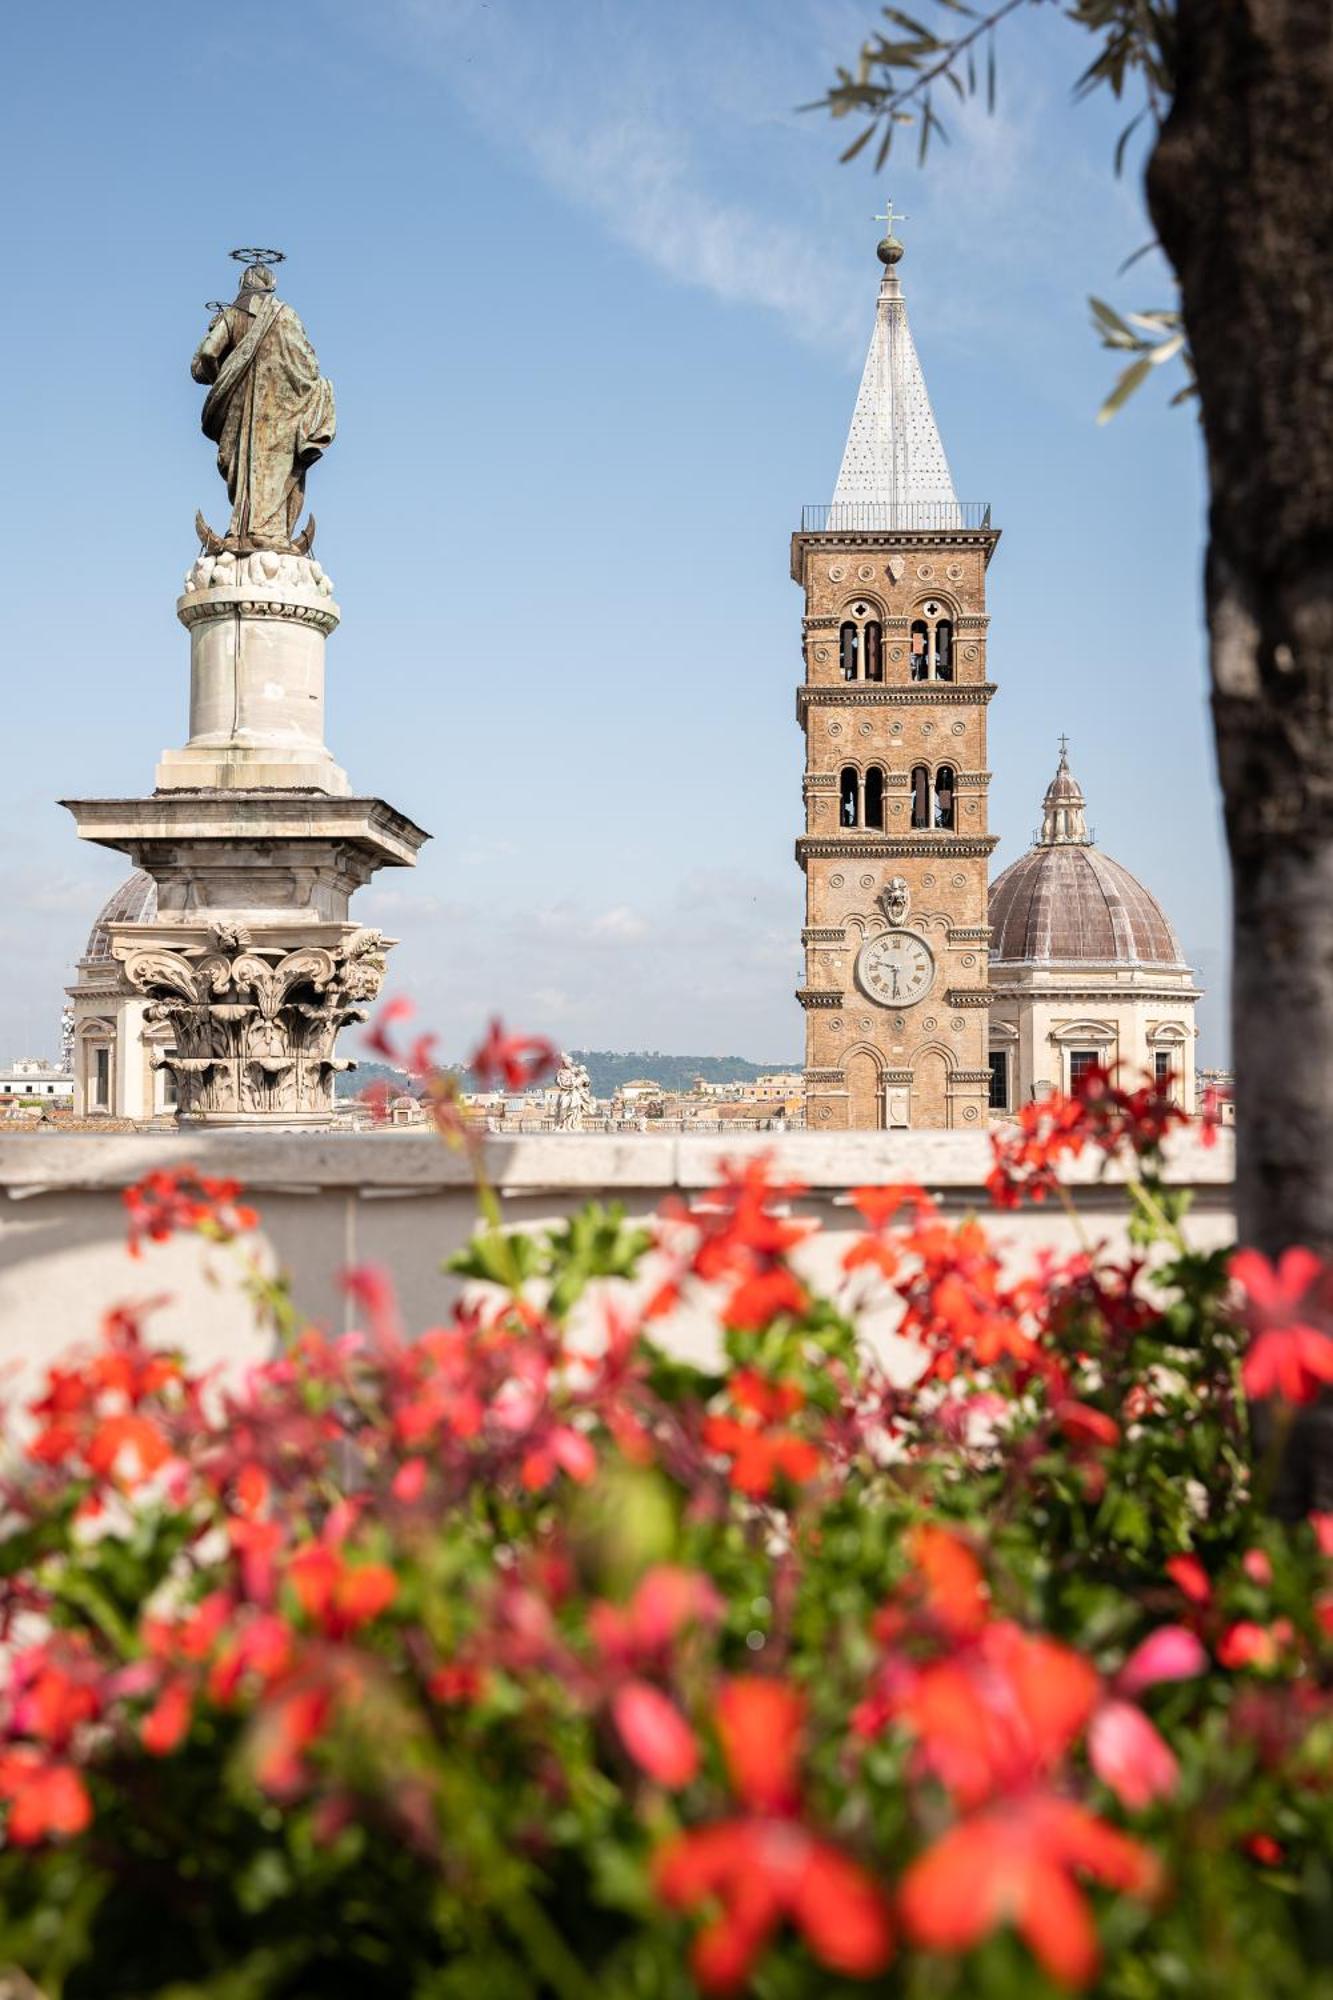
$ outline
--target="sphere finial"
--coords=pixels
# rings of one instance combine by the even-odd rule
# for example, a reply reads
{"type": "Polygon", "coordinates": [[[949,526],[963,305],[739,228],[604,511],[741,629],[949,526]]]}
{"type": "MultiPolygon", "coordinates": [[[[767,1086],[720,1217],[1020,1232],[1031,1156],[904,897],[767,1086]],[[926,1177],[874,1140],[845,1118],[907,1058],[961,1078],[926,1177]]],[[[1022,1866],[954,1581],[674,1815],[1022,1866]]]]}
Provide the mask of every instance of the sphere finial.
{"type": "Polygon", "coordinates": [[[904,213],[895,210],[891,198],[886,203],[886,211],[873,219],[886,225],[885,233],[877,246],[876,255],[887,268],[896,265],[904,255],[904,246],[894,233],[893,226],[895,222],[909,219],[904,213]]]}

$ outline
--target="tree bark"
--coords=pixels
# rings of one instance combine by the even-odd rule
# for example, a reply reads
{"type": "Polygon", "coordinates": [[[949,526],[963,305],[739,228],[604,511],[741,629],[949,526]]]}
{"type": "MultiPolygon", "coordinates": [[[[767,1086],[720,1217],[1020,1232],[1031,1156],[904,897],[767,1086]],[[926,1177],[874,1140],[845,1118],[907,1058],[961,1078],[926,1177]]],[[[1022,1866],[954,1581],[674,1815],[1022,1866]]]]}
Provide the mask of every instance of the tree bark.
{"type": "MultiPolygon", "coordinates": [[[[1175,96],[1148,167],[1148,206],[1180,282],[1183,316],[1196,366],[1211,488],[1206,584],[1214,724],[1233,881],[1232,964],[1239,1236],[1272,1256],[1296,1242],[1333,1257],[1333,171],[1333,9],[1327,0],[1178,0],[1175,96]]],[[[1333,1407],[1304,1412],[1285,1456],[1279,1511],[1333,1506],[1333,1407]]]]}

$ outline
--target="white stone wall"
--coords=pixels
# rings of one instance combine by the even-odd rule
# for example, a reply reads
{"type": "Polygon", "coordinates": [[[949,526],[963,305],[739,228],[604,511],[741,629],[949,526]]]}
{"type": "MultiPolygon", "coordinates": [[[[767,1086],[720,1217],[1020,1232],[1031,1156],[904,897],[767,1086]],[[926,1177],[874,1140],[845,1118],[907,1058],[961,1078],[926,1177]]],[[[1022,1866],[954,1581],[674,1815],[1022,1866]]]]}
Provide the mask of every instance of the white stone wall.
{"type": "MultiPolygon", "coordinates": [[[[233,1132],[83,1135],[38,1132],[0,1136],[0,1358],[25,1378],[75,1342],[94,1338],[102,1311],[113,1302],[168,1296],[153,1325],[201,1364],[258,1357],[268,1344],[251,1326],[231,1254],[187,1239],[148,1248],[137,1262],[126,1255],[122,1188],[154,1167],[184,1165],[243,1180],[262,1216],[257,1252],[269,1267],[287,1270],[304,1312],[336,1331],[352,1323],[337,1273],[361,1261],[384,1263],[394,1274],[409,1331],[435,1324],[457,1294],[456,1282],[440,1275],[441,1260],[465,1243],[474,1225],[475,1205],[465,1162],[431,1134],[406,1130],[360,1134],[233,1132]]],[[[938,1132],[746,1137],[547,1135],[487,1141],[486,1166],[516,1226],[558,1220],[593,1197],[620,1201],[634,1218],[648,1217],[670,1194],[689,1199],[715,1182],[721,1160],[770,1154],[778,1176],[798,1181],[808,1190],[794,1205],[824,1225],[808,1257],[812,1276],[831,1286],[839,1282],[841,1254],[859,1225],[846,1191],[864,1183],[919,1181],[954,1215],[986,1208],[984,1181],[992,1160],[985,1134],[938,1132]]],[[[1171,1176],[1195,1191],[1187,1233],[1203,1248],[1232,1241],[1232,1136],[1226,1132],[1210,1150],[1191,1132],[1170,1149],[1171,1176]]],[[[994,1234],[1020,1262],[1041,1246],[1075,1249],[1077,1233],[1058,1203],[1048,1203],[993,1217],[994,1234]]],[[[1090,1167],[1070,1180],[1083,1230],[1124,1252],[1125,1200],[1114,1182],[1098,1183],[1090,1167]]],[[[672,1323],[671,1337],[683,1352],[704,1352],[709,1342],[707,1321],[687,1316],[672,1323]]],[[[869,1330],[890,1342],[890,1319],[869,1330]]]]}

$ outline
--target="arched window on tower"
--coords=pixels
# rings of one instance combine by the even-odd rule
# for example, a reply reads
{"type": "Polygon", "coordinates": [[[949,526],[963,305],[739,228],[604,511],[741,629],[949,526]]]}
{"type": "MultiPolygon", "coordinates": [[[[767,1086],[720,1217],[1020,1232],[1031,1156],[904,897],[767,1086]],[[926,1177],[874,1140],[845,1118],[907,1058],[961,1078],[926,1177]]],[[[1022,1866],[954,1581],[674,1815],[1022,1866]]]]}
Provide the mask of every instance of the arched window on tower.
{"type": "Polygon", "coordinates": [[[911,775],[911,825],[914,830],[927,829],[931,825],[930,806],[930,778],[928,768],[922,764],[913,767],[911,775]]]}
{"type": "Polygon", "coordinates": [[[885,779],[883,769],[873,766],[866,771],[864,786],[864,824],[866,828],[883,830],[885,822],[884,808],[885,779]]]}
{"type": "Polygon", "coordinates": [[[883,678],[883,643],[882,626],[879,620],[873,620],[864,625],[862,637],[864,668],[864,677],[867,681],[880,682],[883,678]]]}
{"type": "Polygon", "coordinates": [[[925,620],[918,618],[911,624],[910,643],[910,671],[912,681],[925,681],[929,675],[929,658],[930,630],[925,620]]]}
{"type": "Polygon", "coordinates": [[[938,828],[953,829],[955,824],[955,774],[953,768],[943,764],[937,771],[935,781],[935,796],[934,825],[938,828]]]}
{"type": "Polygon", "coordinates": [[[935,629],[934,661],[936,677],[943,681],[952,681],[954,677],[953,650],[953,622],[946,618],[940,620],[935,629]]]}
{"type": "Polygon", "coordinates": [[[859,795],[859,775],[855,767],[844,766],[840,775],[840,797],[839,818],[842,827],[855,827],[858,823],[859,795]]]}
{"type": "Polygon", "coordinates": [[[842,623],[840,630],[840,662],[843,679],[847,681],[854,680],[857,676],[859,649],[859,634],[857,625],[851,620],[847,620],[842,623]]]}

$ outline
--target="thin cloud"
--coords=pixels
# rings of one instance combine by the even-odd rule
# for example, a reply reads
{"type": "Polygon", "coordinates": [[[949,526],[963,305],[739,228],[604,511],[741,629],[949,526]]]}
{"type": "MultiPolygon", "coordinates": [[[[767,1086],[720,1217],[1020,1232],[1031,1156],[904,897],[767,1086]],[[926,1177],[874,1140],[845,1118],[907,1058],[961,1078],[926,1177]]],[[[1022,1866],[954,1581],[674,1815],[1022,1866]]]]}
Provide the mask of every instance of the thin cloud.
{"type": "MultiPolygon", "coordinates": [[[[712,123],[696,102],[709,86],[709,63],[664,65],[659,16],[655,38],[636,33],[623,9],[574,19],[565,11],[537,15],[508,0],[481,7],[472,0],[400,0],[397,17],[415,52],[434,64],[441,82],[497,141],[526,156],[546,185],[563,198],[595,215],[610,236],[677,283],[701,289],[726,303],[761,307],[778,315],[799,339],[849,357],[864,333],[853,276],[832,263],[826,234],[812,217],[807,223],[716,191],[706,146],[712,123]],[[580,32],[591,46],[578,49],[580,32]]],[[[721,80],[732,109],[715,121],[733,114],[738,86],[733,74],[721,80]]]]}

